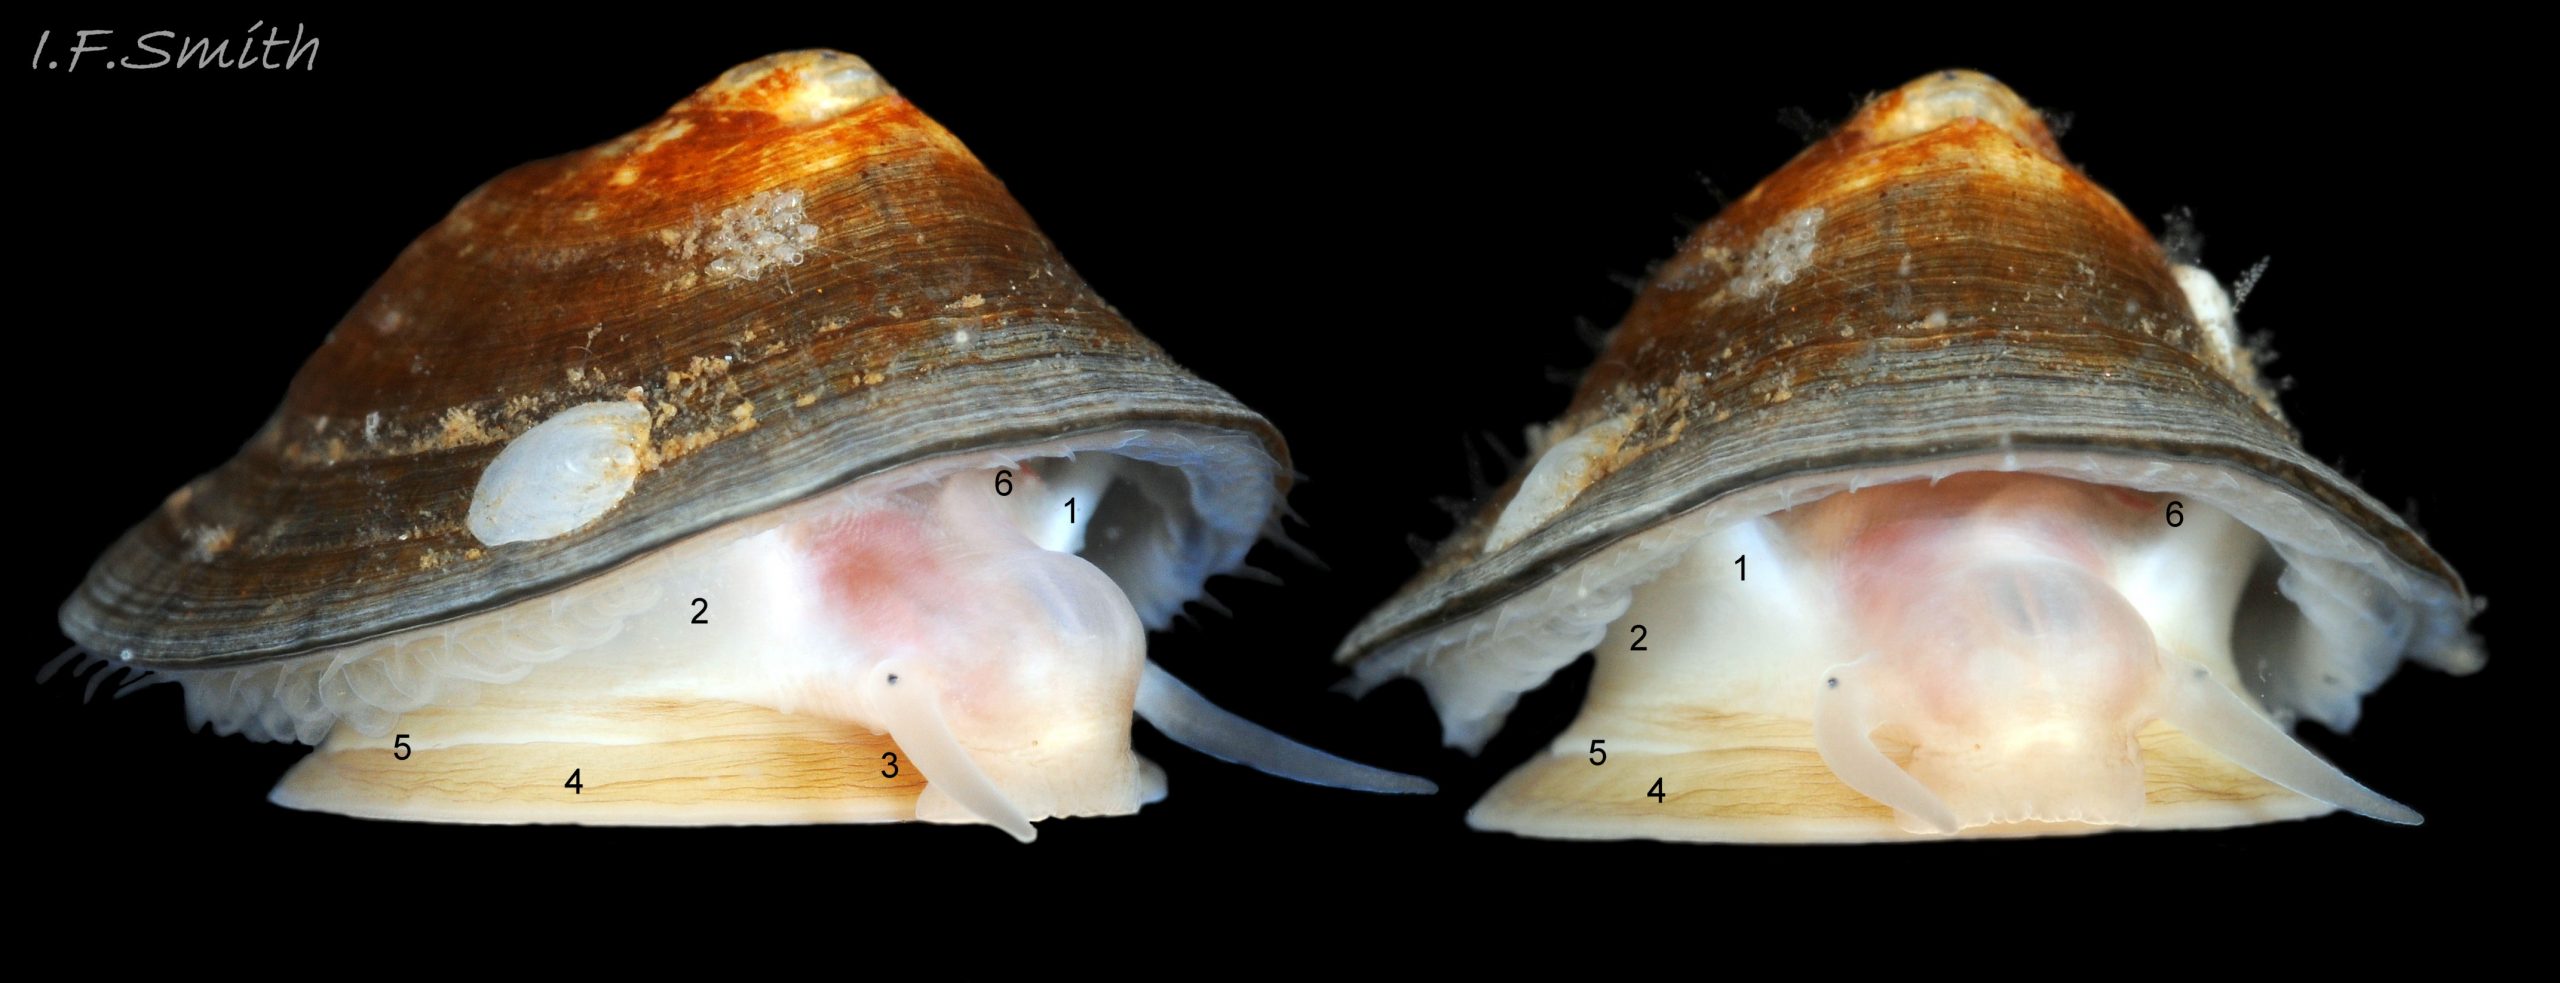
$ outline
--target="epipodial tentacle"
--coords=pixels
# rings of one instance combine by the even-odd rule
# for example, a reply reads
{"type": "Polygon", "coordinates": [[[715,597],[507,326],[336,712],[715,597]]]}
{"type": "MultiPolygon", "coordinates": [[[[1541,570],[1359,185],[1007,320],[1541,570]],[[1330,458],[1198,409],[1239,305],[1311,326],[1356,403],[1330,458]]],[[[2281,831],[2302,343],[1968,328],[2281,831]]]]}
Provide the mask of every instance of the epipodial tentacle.
{"type": "Polygon", "coordinates": [[[1332,787],[1387,793],[1435,794],[1437,785],[1425,779],[1361,764],[1300,744],[1215,705],[1150,660],[1145,662],[1134,707],[1138,716],[1177,742],[1211,756],[1291,780],[1332,787]]]}

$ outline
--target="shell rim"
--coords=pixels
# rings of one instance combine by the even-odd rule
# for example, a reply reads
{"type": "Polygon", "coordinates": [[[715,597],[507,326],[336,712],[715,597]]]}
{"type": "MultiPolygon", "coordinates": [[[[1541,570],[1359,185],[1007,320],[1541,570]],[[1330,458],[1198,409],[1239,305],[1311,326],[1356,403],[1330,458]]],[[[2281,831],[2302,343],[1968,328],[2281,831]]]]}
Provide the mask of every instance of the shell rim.
{"type": "MultiPolygon", "coordinates": [[[[1353,665],[1405,642],[1459,625],[1552,581],[1620,541],[1712,506],[1715,502],[1760,484],[1797,477],[1843,472],[1881,464],[1922,464],[1999,452],[2109,453],[2245,468],[2264,478],[2267,484],[2331,514],[2409,573],[2446,584],[2456,598],[2469,605],[2471,594],[2458,573],[2398,517],[2333,470],[2315,460],[2283,461],[2228,445],[2189,441],[2164,441],[2148,446],[2093,448],[2083,440],[2009,436],[1987,441],[1934,445],[1926,453],[1879,456],[1856,452],[1776,464],[1686,491],[1667,506],[1586,529],[1578,540],[1549,547],[1559,514],[1505,548],[1461,562],[1461,567],[1512,551],[1548,547],[1540,561],[1473,589],[1446,595],[1430,608],[1412,613],[1397,612],[1396,600],[1419,596],[1410,587],[1359,623],[1334,654],[1336,664],[1353,665]],[[2320,479],[2317,486],[2339,491],[2352,512],[2280,474],[2288,471],[2320,479]],[[2372,532],[2377,522],[2400,535],[2385,537],[2372,532]]],[[[1452,534],[1448,544],[1470,541],[1471,524],[1452,534]]]]}
{"type": "MultiPolygon", "coordinates": [[[[425,617],[387,621],[364,633],[299,640],[289,645],[225,651],[196,657],[156,658],[131,640],[94,645],[90,639],[114,637],[97,625],[74,620],[75,609],[106,607],[86,602],[101,566],[114,551],[113,545],[93,563],[80,588],[58,608],[57,620],[62,633],[85,650],[139,669],[226,669],[287,660],[459,620],[554,593],[622,568],[687,538],[769,511],[801,504],[870,477],[915,463],[1025,443],[1063,440],[1129,430],[1185,430],[1237,436],[1259,442],[1273,462],[1274,512],[1285,499],[1293,473],[1285,441],[1258,415],[1247,409],[1238,414],[1203,413],[1193,420],[1164,415],[1111,419],[1071,428],[1009,430],[931,445],[821,479],[808,488],[742,499],[743,504],[708,511],[703,518],[659,537],[642,540],[574,572],[528,581],[512,589],[490,594],[473,604],[425,617]]],[[[162,517],[157,509],[117,538],[119,545],[162,517]]],[[[592,535],[593,526],[567,535],[592,535]]]]}

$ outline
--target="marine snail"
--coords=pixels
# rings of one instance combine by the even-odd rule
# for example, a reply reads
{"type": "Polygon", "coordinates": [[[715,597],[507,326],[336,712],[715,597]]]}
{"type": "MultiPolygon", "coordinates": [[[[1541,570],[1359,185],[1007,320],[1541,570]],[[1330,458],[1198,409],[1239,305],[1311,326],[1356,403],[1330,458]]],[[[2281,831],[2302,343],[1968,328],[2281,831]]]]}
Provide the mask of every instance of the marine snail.
{"type": "Polygon", "coordinates": [[[1287,447],[1265,419],[1176,366],[1092,293],[971,153],[852,55],[808,50],[734,68],[645,127],[589,150],[515,168],[472,193],[398,258],[297,374],[280,409],[233,460],[177,492],[100,558],[59,619],[94,687],[120,669],[131,686],[177,681],[194,727],[317,746],[271,793],[279,805],[360,816],[476,822],[675,824],[923,820],[991,823],[1026,841],[1038,817],[1129,813],[1163,795],[1162,773],[1130,751],[1131,713],[1207,753],[1306,781],[1384,791],[1428,791],[1429,783],[1322,755],[1220,710],[1145,660],[1145,630],[1163,625],[1212,575],[1234,571],[1274,518],[1290,481],[1287,447]]]}
{"type": "Polygon", "coordinates": [[[1647,281],[1558,421],[1531,434],[1532,460],[1429,558],[1421,574],[1356,628],[1337,653],[1363,689],[1408,676],[1425,686],[1450,746],[1480,750],[1521,696],[1587,651],[1596,661],[1579,719],[1472,808],[1471,825],[1530,836],[1760,842],[1865,841],[2242,825],[2345,811],[2410,824],[2418,813],[2356,782],[2295,741],[2288,728],[2304,718],[2341,731],[2404,658],[2459,675],[2483,665],[2462,580],[2403,520],[2299,448],[2220,282],[2171,256],[2115,199],[2067,162],[2036,111],[1988,76],[1950,70],[1881,95],[1691,236],[1647,281]]]}

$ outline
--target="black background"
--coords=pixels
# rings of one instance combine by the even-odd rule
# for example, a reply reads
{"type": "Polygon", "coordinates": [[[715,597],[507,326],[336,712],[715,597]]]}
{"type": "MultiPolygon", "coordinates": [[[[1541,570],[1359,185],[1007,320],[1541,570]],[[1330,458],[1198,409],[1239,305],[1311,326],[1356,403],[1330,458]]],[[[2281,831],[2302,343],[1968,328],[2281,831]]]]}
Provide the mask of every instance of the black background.
{"type": "MultiPolygon", "coordinates": [[[[774,50],[828,45],[855,52],[974,148],[1099,291],[1183,363],[1273,419],[1308,477],[1292,498],[1322,570],[1266,546],[1252,558],[1288,583],[1212,582],[1233,616],[1208,614],[1153,639],[1153,656],[1222,704],[1313,744],[1440,780],[1438,798],[1377,797],[1295,786],[1201,757],[1137,727],[1139,748],[1169,771],[1170,799],[1131,818],[1047,822],[1027,849],[986,828],[917,826],[686,831],[471,828],[363,822],[276,810],[263,795],[301,750],[186,733],[174,686],[83,707],[76,685],[27,685],[29,796],[50,828],[149,838],[136,864],[209,853],[556,864],[564,858],[829,858],[873,876],[1214,881],[1238,892],[1547,878],[1604,885],[1681,868],[1733,879],[2115,869],[2137,887],[2181,870],[2424,876],[2472,870],[2507,849],[2526,703],[2542,678],[2513,613],[2540,592],[2511,558],[2542,535],[2517,507],[2548,446],[2531,404],[2547,321],[2517,298],[2548,290],[2509,231],[2548,219],[2509,143],[2515,92],[2487,53],[2420,63],[2425,37],[2312,44],[2281,38],[2121,35],[2122,50],[1876,28],[1874,52],[1794,44],[1814,25],[1452,24],[1436,29],[1248,20],[1217,28],[1178,19],[773,19],[763,29],[725,28],[708,12],[655,31],[460,19],[392,25],[306,21],[323,42],[314,72],[39,71],[15,62],[18,119],[14,331],[23,529],[20,662],[27,671],[62,647],[50,615],[98,552],[176,486],[223,461],[269,414],[298,363],[401,247],[479,182],[516,163],[591,145],[637,126],[731,65],[774,50]],[[1496,476],[1524,426],[1553,416],[1588,355],[1574,321],[1614,322],[1636,278],[1688,228],[1803,146],[1782,110],[1836,122],[1865,94],[1956,64],[1986,69],[2072,121],[2063,148],[2148,223],[2187,205],[2206,235],[2205,262],[2226,279],[2268,254],[2274,266],[2243,312],[2244,329],[2271,331],[2287,406],[2311,449],[2417,520],[2493,608],[2477,622],[2494,658],[2470,680],[2409,668],[2375,695],[2352,737],[2305,728],[2312,743],[2366,783],[2429,816],[2416,830],[2341,817],[2241,830],[1889,848],[1755,848],[1535,842],[1467,830],[1465,806],[1568,722],[1587,671],[1581,664],[1533,696],[1480,760],[1443,749],[1419,689],[1400,683],[1359,702],[1327,692],[1336,642],[1416,567],[1408,536],[1438,539],[1451,525],[1431,498],[1468,495],[1471,443],[1496,476]]],[[[65,14],[0,33],[24,58],[42,29],[112,28],[237,36],[259,13],[162,21],[65,14]]]]}

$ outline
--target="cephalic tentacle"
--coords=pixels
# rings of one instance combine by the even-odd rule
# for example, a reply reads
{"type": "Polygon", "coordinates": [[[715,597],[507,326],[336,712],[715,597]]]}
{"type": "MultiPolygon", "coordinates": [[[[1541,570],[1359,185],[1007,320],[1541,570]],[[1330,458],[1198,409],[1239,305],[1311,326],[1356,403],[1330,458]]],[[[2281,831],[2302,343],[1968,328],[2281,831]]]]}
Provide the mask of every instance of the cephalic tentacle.
{"type": "Polygon", "coordinates": [[[875,720],[882,724],[932,786],[967,810],[1026,844],[1036,839],[1036,831],[1023,811],[1011,802],[969,755],[943,717],[940,692],[928,670],[914,661],[891,659],[873,668],[863,683],[865,700],[875,720]]]}
{"type": "Polygon", "coordinates": [[[1874,657],[1832,668],[1825,675],[1816,698],[1814,717],[1816,749],[1829,769],[1848,786],[1901,812],[1923,832],[1955,833],[1960,825],[1953,812],[1942,799],[1881,752],[1870,739],[1872,731],[1886,721],[1877,718],[1871,687],[1863,685],[1863,670],[1874,657]]]}
{"type": "Polygon", "coordinates": [[[2356,814],[2388,822],[2413,825],[2423,822],[2417,811],[2370,790],[2300,744],[2277,723],[2256,711],[2241,697],[2227,689],[2202,666],[2164,653],[2162,659],[2169,679],[2161,717],[2199,743],[2266,780],[2356,814]]]}
{"type": "Polygon", "coordinates": [[[1367,766],[1298,743],[1219,707],[1150,660],[1144,664],[1135,702],[1136,714],[1171,739],[1204,754],[1290,780],[1332,787],[1386,793],[1433,794],[1438,787],[1427,779],[1367,766]]]}

